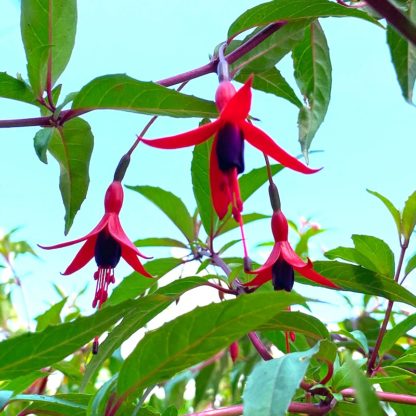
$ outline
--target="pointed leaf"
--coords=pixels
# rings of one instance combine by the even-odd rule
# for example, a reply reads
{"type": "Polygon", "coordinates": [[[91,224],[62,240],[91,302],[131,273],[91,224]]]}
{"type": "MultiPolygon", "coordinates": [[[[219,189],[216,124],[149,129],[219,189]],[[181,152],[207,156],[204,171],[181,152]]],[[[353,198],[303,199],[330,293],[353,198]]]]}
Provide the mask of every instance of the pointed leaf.
{"type": "Polygon", "coordinates": [[[5,72],[0,72],[0,97],[21,101],[30,104],[37,105],[36,99],[32,91],[28,85],[21,79],[17,79],[9,75],[5,72]]]}
{"type": "Polygon", "coordinates": [[[66,213],[65,216],[65,234],[67,234],[72,224],[76,214],[85,198],[87,193],[89,182],[89,165],[93,147],[93,136],[89,124],[81,118],[75,118],[65,123],[63,127],[55,129],[51,140],[49,144],[49,150],[52,155],[58,162],[60,166],[60,181],[59,185],[66,213]]]}
{"type": "Polygon", "coordinates": [[[253,88],[264,92],[273,94],[277,96],[285,99],[299,108],[302,108],[302,103],[296,95],[292,88],[281,74],[279,70],[274,67],[267,70],[258,72],[254,71],[252,66],[248,65],[241,70],[235,79],[240,82],[244,83],[255,72],[255,77],[252,86],[253,88]]]}
{"type": "Polygon", "coordinates": [[[88,405],[86,416],[101,416],[106,414],[106,408],[109,401],[110,395],[114,392],[117,382],[117,377],[113,376],[100,387],[95,394],[91,399],[88,405]]]}
{"type": "Polygon", "coordinates": [[[88,364],[81,386],[82,391],[94,376],[107,358],[130,336],[139,329],[146,325],[152,319],[176,300],[185,292],[203,284],[207,280],[199,277],[189,277],[183,279],[177,280],[159,289],[154,295],[143,298],[141,302],[133,309],[123,317],[123,321],[116,327],[112,331],[100,346],[99,354],[95,355],[88,364]],[[158,294],[166,297],[161,301],[156,301],[158,294]]]}
{"type": "Polygon", "coordinates": [[[303,153],[306,159],[310,145],[318,129],[325,117],[328,107],[331,93],[332,75],[332,69],[326,37],[318,21],[314,21],[305,31],[305,35],[304,40],[293,49],[294,74],[302,94],[307,104],[300,109],[298,120],[299,128],[299,139],[303,153]]]}
{"type": "Polygon", "coordinates": [[[57,303],[52,306],[52,307],[42,314],[35,318],[37,322],[36,332],[40,332],[50,325],[55,325],[61,323],[60,315],[62,310],[65,305],[67,298],[64,299],[57,303]]]}
{"type": "Polygon", "coordinates": [[[205,117],[214,118],[218,116],[218,113],[213,102],[178,92],[151,82],[146,82],[140,81],[123,74],[114,74],[96,78],[83,87],[75,98],[72,105],[72,109],[108,109],[139,112],[143,114],[158,115],[162,115],[174,117],[205,117]]]}
{"type": "MultiPolygon", "coordinates": [[[[143,293],[152,286],[157,285],[157,279],[153,278],[147,278],[136,272],[133,272],[122,280],[114,289],[104,306],[105,307],[118,304],[126,300],[135,298],[143,293]]],[[[148,261],[145,265],[146,270],[153,276],[161,277],[181,264],[183,260],[175,258],[160,258],[154,260],[148,261]]]]}
{"type": "Polygon", "coordinates": [[[359,409],[359,415],[364,416],[372,415],[373,416],[382,416],[385,414],[382,409],[379,401],[368,379],[354,361],[348,355],[347,359],[346,364],[349,367],[351,376],[352,383],[355,390],[355,394],[357,401],[359,409]]]}
{"type": "Polygon", "coordinates": [[[211,146],[213,141],[209,140],[194,147],[191,168],[193,191],[201,220],[203,226],[207,235],[211,235],[212,231],[214,218],[218,221],[218,218],[213,208],[213,206],[210,191],[209,166],[211,146]]]}
{"type": "Polygon", "coordinates": [[[367,189],[367,193],[368,192],[373,195],[380,199],[384,204],[391,214],[396,224],[396,225],[399,235],[401,234],[401,219],[400,212],[392,203],[392,202],[382,195],[377,192],[367,189]]]}
{"type": "Polygon", "coordinates": [[[416,270],[416,254],[414,254],[408,261],[405,270],[405,274],[407,275],[411,273],[415,268],[416,270]]]}
{"type": "Polygon", "coordinates": [[[248,378],[247,384],[244,393],[243,401],[244,405],[244,416],[283,416],[287,414],[288,407],[306,372],[311,358],[319,351],[319,344],[316,344],[314,347],[307,351],[291,353],[287,354],[283,357],[264,362],[259,363],[248,378]]]}
{"type": "Polygon", "coordinates": [[[229,38],[233,37],[242,32],[253,27],[266,25],[281,20],[285,20],[292,21],[302,19],[313,19],[321,17],[328,17],[332,16],[337,17],[348,16],[355,17],[369,21],[379,25],[377,21],[364,12],[354,8],[348,8],[327,0],[315,0],[312,2],[309,0],[274,0],[256,6],[246,11],[233,22],[229,29],[228,34],[229,38]]]}
{"type": "Polygon", "coordinates": [[[171,247],[188,248],[188,246],[180,241],[175,239],[169,238],[159,238],[155,237],[157,238],[149,238],[137,240],[133,243],[138,247],[171,247]]]}
{"type": "Polygon", "coordinates": [[[293,293],[280,293],[256,294],[249,295],[196,309],[166,324],[157,330],[147,334],[124,363],[120,373],[118,387],[120,393],[129,394],[137,390],[170,378],[176,373],[188,367],[211,357],[221,349],[226,347],[243,335],[270,320],[280,310],[285,308],[289,305],[301,301],[301,297],[293,293]]]}
{"type": "Polygon", "coordinates": [[[165,213],[168,218],[172,221],[183,234],[189,242],[192,242],[194,238],[193,221],[191,216],[185,205],[180,198],[173,194],[158,187],[148,186],[126,186],[127,188],[139,193],[152,202],[165,213]]]}
{"type": "Polygon", "coordinates": [[[402,216],[402,228],[403,236],[408,240],[413,232],[415,228],[416,224],[416,191],[411,195],[410,195],[407,201],[406,201],[402,216]]]}
{"type": "Polygon", "coordinates": [[[47,156],[47,149],[48,151],[50,141],[54,133],[54,129],[50,128],[43,128],[37,132],[34,138],[34,145],[35,151],[38,157],[42,162],[46,164],[48,163],[47,156]]]}
{"type": "Polygon", "coordinates": [[[21,5],[21,29],[23,42],[25,49],[28,65],[28,76],[34,92],[37,97],[42,96],[46,88],[48,67],[48,58],[51,62],[51,85],[53,86],[56,81],[65,68],[70,58],[75,40],[77,17],[77,11],[76,0],[68,0],[64,1],[52,0],[40,0],[36,1],[28,0],[22,0],[21,5]]]}
{"type": "Polygon", "coordinates": [[[413,329],[416,325],[416,315],[411,315],[399,323],[395,325],[392,329],[388,330],[384,336],[379,352],[380,356],[382,356],[391,349],[399,338],[403,336],[409,331],[413,329]]]}
{"type": "MultiPolygon", "coordinates": [[[[394,301],[403,302],[416,307],[416,296],[392,280],[374,272],[359,266],[343,263],[336,261],[317,261],[313,263],[315,270],[339,286],[341,290],[345,290],[360,293],[364,293],[376,296],[380,296],[394,301]]],[[[297,274],[295,279],[309,284],[311,283],[297,274]]]]}
{"type": "MultiPolygon", "coordinates": [[[[232,218],[230,218],[226,220],[228,221],[222,221],[220,226],[215,234],[217,236],[221,235],[227,232],[237,228],[239,227],[239,224],[232,218]]],[[[248,213],[250,214],[246,214],[242,215],[243,223],[246,224],[256,221],[264,219],[268,219],[272,217],[271,216],[258,213],[248,213]]]]}
{"type": "MultiPolygon", "coordinates": [[[[387,27],[387,41],[390,51],[392,60],[403,96],[407,102],[412,103],[414,86],[416,78],[416,49],[411,42],[404,38],[389,24],[387,27]]],[[[407,14],[411,21],[416,22],[416,0],[411,0],[407,2],[409,7],[407,14]]]]}

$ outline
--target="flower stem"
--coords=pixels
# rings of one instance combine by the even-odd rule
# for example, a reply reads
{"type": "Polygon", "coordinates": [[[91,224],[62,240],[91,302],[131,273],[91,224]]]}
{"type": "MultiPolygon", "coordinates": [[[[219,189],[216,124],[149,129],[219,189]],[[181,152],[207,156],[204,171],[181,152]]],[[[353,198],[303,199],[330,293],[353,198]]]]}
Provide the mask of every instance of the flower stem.
{"type": "MultiPolygon", "coordinates": [[[[379,332],[374,349],[373,350],[367,366],[367,375],[371,376],[373,373],[378,355],[379,350],[385,334],[390,317],[394,302],[395,301],[389,300],[382,325],[379,332]]],[[[401,250],[399,259],[394,279],[396,283],[398,282],[401,271],[403,264],[404,258],[408,245],[409,241],[405,240],[401,245],[401,250]]],[[[378,365],[379,366],[381,365],[382,357],[380,357],[380,361],[378,365]]]]}
{"type": "Polygon", "coordinates": [[[257,332],[249,332],[248,337],[259,354],[263,359],[263,360],[268,361],[273,359],[273,356],[269,353],[267,349],[256,333],[257,332]]]}
{"type": "Polygon", "coordinates": [[[367,4],[383,17],[387,20],[388,23],[392,26],[413,44],[416,45],[416,27],[411,20],[390,2],[387,0],[366,0],[367,4]]]}

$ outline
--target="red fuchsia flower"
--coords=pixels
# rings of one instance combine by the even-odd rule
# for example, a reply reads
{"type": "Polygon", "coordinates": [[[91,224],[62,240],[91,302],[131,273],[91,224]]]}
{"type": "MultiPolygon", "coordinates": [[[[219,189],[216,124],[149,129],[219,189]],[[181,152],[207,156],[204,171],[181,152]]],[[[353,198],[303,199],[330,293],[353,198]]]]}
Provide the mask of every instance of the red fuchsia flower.
{"type": "Polygon", "coordinates": [[[262,267],[248,273],[256,274],[256,277],[244,286],[257,287],[271,280],[275,290],[284,290],[289,292],[292,290],[294,282],[294,271],[296,271],[304,277],[321,285],[332,288],[338,288],[338,286],[314,270],[312,262],[308,259],[306,263],[297,255],[288,242],[288,222],[282,211],[278,210],[273,213],[271,226],[275,242],[271,254],[262,267]]]}
{"type": "Polygon", "coordinates": [[[215,134],[210,157],[210,179],[211,195],[214,208],[220,219],[225,216],[231,204],[234,219],[241,224],[241,213],[243,208],[237,176],[244,171],[244,140],[287,167],[302,173],[309,174],[318,171],[308,167],[280,147],[266,133],[247,121],[251,105],[251,93],[252,77],[250,77],[243,87],[237,91],[230,81],[225,80],[220,83],[216,93],[216,104],[220,114],[218,119],[188,132],[168,137],[156,139],[141,139],[147,144],[156,148],[169,149],[180,148],[199,144],[207,140],[215,134]]]}
{"type": "Polygon", "coordinates": [[[99,269],[93,274],[96,281],[96,287],[95,296],[91,306],[100,308],[107,299],[108,295],[108,288],[110,284],[115,282],[114,269],[117,265],[121,257],[137,272],[147,277],[153,277],[145,270],[138,257],[148,258],[138,251],[136,247],[129,239],[125,233],[120,223],[119,215],[123,202],[124,194],[121,182],[115,180],[111,183],[106,192],[104,203],[105,208],[105,212],[102,218],[94,229],[85,236],[75,240],[51,246],[39,246],[45,249],[56,249],[72,245],[84,241],[85,243],[62,275],[69,275],[79,270],[83,267],[94,257],[99,269]]]}

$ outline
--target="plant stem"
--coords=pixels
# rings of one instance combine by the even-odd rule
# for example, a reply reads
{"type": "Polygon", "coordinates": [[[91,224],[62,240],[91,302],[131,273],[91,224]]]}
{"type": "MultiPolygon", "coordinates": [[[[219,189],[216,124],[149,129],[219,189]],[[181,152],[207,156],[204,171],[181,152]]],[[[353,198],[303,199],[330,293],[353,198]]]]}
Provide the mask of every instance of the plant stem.
{"type": "Polygon", "coordinates": [[[387,20],[388,23],[392,26],[406,38],[416,46],[416,27],[413,22],[391,3],[387,0],[367,0],[367,4],[371,7],[378,13],[387,20]]]}
{"type": "MultiPolygon", "coordinates": [[[[416,397],[410,395],[393,393],[389,392],[382,392],[376,391],[375,393],[381,401],[389,402],[406,404],[411,405],[416,405],[416,397]]],[[[351,388],[347,388],[339,392],[345,397],[355,397],[355,390],[351,388]]]]}
{"type": "Polygon", "coordinates": [[[258,336],[256,332],[249,332],[248,337],[259,354],[265,361],[272,360],[273,358],[274,357],[270,354],[265,346],[258,336]]]}
{"type": "MultiPolygon", "coordinates": [[[[367,375],[371,376],[373,373],[379,350],[386,332],[387,326],[390,319],[391,312],[393,307],[394,301],[389,300],[384,319],[377,338],[375,346],[373,350],[367,366],[367,375]]],[[[398,282],[401,271],[403,264],[404,258],[408,245],[408,240],[405,240],[401,245],[401,251],[394,278],[395,282],[398,282]]],[[[382,358],[381,356],[380,359],[379,365],[381,364],[382,358]]]]}

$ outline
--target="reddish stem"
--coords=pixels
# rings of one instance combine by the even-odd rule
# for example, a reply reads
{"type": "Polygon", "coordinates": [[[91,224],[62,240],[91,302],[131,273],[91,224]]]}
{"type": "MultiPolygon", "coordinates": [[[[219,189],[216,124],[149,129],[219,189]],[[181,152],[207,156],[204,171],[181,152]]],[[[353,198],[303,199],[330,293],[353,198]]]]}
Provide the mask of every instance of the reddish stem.
{"type": "MultiPolygon", "coordinates": [[[[416,405],[416,397],[410,395],[376,391],[375,393],[381,401],[389,402],[406,404],[411,405],[416,405]]],[[[347,388],[339,392],[345,397],[355,397],[355,390],[351,388],[347,388]]]]}
{"type": "Polygon", "coordinates": [[[249,332],[248,336],[253,345],[258,352],[261,357],[266,361],[274,359],[273,358],[273,357],[269,352],[263,343],[255,332],[249,332]]]}
{"type": "Polygon", "coordinates": [[[406,38],[416,46],[416,27],[410,19],[406,16],[390,2],[387,0],[367,0],[368,5],[372,8],[383,17],[387,20],[388,23],[392,26],[406,38]]]}
{"type": "Polygon", "coordinates": [[[214,288],[223,293],[235,295],[239,294],[238,293],[236,290],[232,289],[228,289],[214,283],[210,282],[208,282],[204,283],[205,286],[209,286],[214,288]]]}

